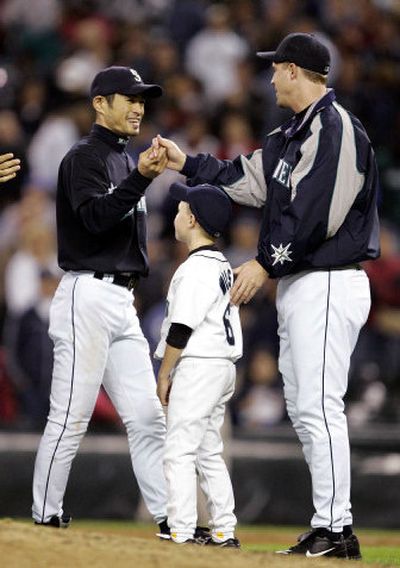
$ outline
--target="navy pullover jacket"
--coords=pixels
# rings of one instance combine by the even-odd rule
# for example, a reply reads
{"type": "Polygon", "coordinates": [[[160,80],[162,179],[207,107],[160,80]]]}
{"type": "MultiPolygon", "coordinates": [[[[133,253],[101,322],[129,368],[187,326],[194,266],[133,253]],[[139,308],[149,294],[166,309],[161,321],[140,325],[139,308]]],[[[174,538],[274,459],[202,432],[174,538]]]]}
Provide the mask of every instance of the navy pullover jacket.
{"type": "Polygon", "coordinates": [[[210,183],[220,186],[235,202],[264,209],[256,259],[273,278],[308,270],[335,268],[379,257],[379,227],[376,204],[379,183],[376,162],[370,141],[360,121],[336,102],[334,91],[330,89],[322,98],[284,124],[267,135],[263,148],[247,156],[240,156],[233,161],[219,160],[208,154],[200,154],[195,157],[187,157],[182,173],[189,178],[189,184],[210,183]]]}
{"type": "Polygon", "coordinates": [[[148,263],[146,247],[146,207],[144,193],[152,180],[142,176],[134,166],[132,160],[125,151],[128,140],[95,123],[89,134],[71,148],[62,161],[59,170],[56,205],[57,215],[58,257],[60,267],[65,270],[85,270],[112,273],[124,272],[147,276],[148,272],[148,263]]]}

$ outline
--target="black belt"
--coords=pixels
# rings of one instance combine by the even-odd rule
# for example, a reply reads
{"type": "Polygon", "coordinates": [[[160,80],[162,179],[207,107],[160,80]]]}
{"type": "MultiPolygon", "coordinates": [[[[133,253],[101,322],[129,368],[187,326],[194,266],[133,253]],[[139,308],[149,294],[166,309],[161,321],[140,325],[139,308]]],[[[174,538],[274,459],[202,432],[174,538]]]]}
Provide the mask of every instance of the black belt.
{"type": "Polygon", "coordinates": [[[351,269],[358,270],[363,270],[362,266],[360,264],[356,263],[351,263],[353,264],[343,265],[345,266],[330,267],[326,269],[329,270],[347,270],[351,269]]]}
{"type": "Polygon", "coordinates": [[[339,266],[331,266],[316,268],[312,268],[308,270],[312,271],[334,271],[349,270],[353,269],[354,270],[363,270],[363,268],[360,264],[356,263],[351,264],[339,266]]]}
{"type": "Polygon", "coordinates": [[[129,290],[133,290],[137,285],[140,277],[138,273],[105,273],[95,271],[93,277],[100,280],[105,280],[109,282],[126,288],[129,290]]]}

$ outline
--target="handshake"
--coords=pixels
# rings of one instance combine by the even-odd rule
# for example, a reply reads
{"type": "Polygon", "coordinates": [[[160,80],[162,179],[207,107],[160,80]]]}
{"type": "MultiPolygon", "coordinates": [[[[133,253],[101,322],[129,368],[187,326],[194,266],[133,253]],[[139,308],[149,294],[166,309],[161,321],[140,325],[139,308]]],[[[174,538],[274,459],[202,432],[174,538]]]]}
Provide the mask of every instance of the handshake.
{"type": "Polygon", "coordinates": [[[146,150],[139,155],[138,168],[139,172],[145,177],[152,179],[156,177],[167,168],[177,171],[181,171],[186,160],[186,155],[175,143],[170,140],[157,135],[152,141],[152,145],[146,150]]]}

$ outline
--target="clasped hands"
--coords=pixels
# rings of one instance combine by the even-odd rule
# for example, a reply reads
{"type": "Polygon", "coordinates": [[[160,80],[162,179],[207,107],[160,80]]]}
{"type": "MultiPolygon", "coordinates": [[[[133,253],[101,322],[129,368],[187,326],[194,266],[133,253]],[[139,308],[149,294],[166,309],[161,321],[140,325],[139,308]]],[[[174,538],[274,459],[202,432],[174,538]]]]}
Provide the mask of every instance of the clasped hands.
{"type": "Polygon", "coordinates": [[[161,173],[167,168],[177,171],[182,169],[186,159],[186,155],[182,152],[176,144],[170,140],[157,135],[152,141],[152,145],[139,155],[138,170],[144,176],[153,179],[161,173]]]}

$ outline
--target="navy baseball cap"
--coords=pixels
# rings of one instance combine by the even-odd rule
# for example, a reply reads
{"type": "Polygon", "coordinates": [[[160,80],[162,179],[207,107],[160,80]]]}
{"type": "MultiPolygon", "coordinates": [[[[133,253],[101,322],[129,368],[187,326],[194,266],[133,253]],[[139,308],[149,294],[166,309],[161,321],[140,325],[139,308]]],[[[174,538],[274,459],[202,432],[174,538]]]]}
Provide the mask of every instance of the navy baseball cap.
{"type": "Polygon", "coordinates": [[[281,63],[286,62],[293,63],[307,70],[315,72],[324,75],[329,74],[330,64],[330,54],[328,48],[317,39],[313,34],[303,33],[293,33],[286,36],[277,47],[276,51],[264,52],[257,52],[257,56],[268,60],[275,63],[281,63]]]}
{"type": "Polygon", "coordinates": [[[90,90],[90,97],[93,98],[99,95],[105,96],[118,93],[124,95],[142,95],[147,98],[153,98],[160,97],[163,93],[162,89],[159,85],[145,84],[137,71],[129,67],[117,66],[111,66],[100,71],[94,78],[90,90]]]}
{"type": "Polygon", "coordinates": [[[187,202],[196,219],[203,229],[210,235],[214,237],[220,237],[222,232],[226,229],[232,213],[232,207],[230,199],[224,191],[218,187],[207,184],[198,185],[191,187],[179,182],[175,182],[170,187],[169,193],[175,200],[187,202]]]}

